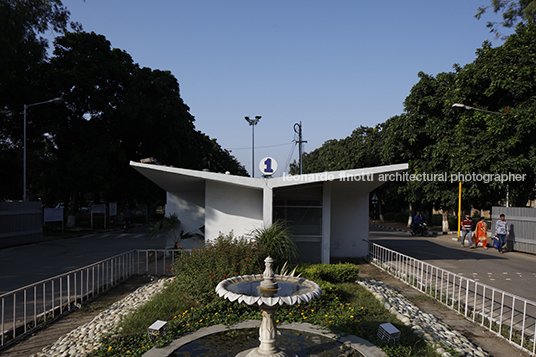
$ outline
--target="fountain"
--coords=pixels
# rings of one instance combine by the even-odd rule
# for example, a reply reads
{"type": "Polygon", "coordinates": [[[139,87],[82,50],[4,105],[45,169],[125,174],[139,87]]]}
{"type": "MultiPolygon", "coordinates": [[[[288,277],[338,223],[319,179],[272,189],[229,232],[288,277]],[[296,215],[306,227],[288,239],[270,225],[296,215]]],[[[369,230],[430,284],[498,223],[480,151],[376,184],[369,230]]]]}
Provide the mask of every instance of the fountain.
{"type": "Polygon", "coordinates": [[[320,296],[322,291],[318,284],[302,278],[287,276],[275,275],[272,268],[274,260],[268,256],[265,260],[265,272],[261,275],[250,275],[234,277],[221,281],[216,288],[216,294],[233,302],[244,303],[251,306],[256,305],[262,309],[262,321],[259,331],[259,337],[260,343],[259,347],[251,349],[238,353],[236,357],[292,357],[296,355],[278,348],[276,344],[277,329],[274,317],[276,309],[280,306],[289,306],[301,303],[306,303],[320,296]]]}

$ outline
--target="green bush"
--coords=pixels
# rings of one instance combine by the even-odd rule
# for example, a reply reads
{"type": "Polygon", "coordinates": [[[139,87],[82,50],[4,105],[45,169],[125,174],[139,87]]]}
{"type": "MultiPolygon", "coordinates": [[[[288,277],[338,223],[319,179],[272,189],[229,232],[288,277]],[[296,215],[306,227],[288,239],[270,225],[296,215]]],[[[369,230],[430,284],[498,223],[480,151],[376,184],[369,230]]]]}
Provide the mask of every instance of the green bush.
{"type": "Polygon", "coordinates": [[[457,231],[458,227],[458,217],[456,216],[449,216],[448,218],[449,230],[452,231],[457,231]]]}
{"type": "Polygon", "coordinates": [[[358,279],[359,271],[359,267],[353,264],[347,263],[342,264],[320,264],[299,266],[296,272],[301,272],[304,278],[317,282],[321,280],[324,281],[335,284],[349,282],[354,282],[358,279]]]}
{"type": "Polygon", "coordinates": [[[242,237],[234,237],[232,232],[225,236],[221,234],[212,245],[204,245],[202,248],[192,250],[191,255],[185,255],[178,259],[174,267],[177,280],[178,290],[184,292],[185,298],[196,300],[203,303],[209,302],[215,294],[215,289],[218,283],[223,280],[233,276],[257,274],[262,274],[264,265],[261,253],[256,244],[248,241],[242,237]]]}
{"type": "Polygon", "coordinates": [[[395,217],[395,221],[401,223],[407,223],[408,219],[408,213],[404,212],[398,212],[400,213],[396,213],[395,217]]]}
{"type": "Polygon", "coordinates": [[[388,212],[384,214],[384,220],[388,222],[391,222],[395,221],[395,216],[396,214],[392,212],[388,212]]]}
{"type": "Polygon", "coordinates": [[[440,214],[433,214],[432,217],[431,222],[430,222],[432,226],[442,226],[442,215],[440,214]]]}

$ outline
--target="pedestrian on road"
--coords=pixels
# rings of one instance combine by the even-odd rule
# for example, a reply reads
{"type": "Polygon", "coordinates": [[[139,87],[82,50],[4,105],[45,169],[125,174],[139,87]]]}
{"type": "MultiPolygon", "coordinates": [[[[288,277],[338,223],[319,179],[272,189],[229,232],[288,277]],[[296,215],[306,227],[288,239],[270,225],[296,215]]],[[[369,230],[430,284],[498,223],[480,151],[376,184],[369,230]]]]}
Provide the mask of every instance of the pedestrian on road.
{"type": "Polygon", "coordinates": [[[478,245],[480,240],[481,242],[482,240],[482,244],[485,249],[489,249],[487,247],[487,225],[484,217],[481,217],[480,221],[477,223],[476,228],[474,233],[475,243],[475,249],[478,245]]]}
{"type": "Polygon", "coordinates": [[[471,239],[472,233],[472,221],[469,214],[466,214],[464,219],[461,222],[461,226],[462,234],[461,232],[462,237],[461,242],[461,247],[464,247],[464,242],[467,237],[468,245],[470,248],[472,244],[472,237],[471,239]]]}
{"type": "Polygon", "coordinates": [[[509,237],[509,231],[508,224],[505,219],[505,215],[501,213],[500,218],[500,220],[496,221],[495,232],[495,237],[497,237],[499,242],[498,243],[498,250],[500,254],[503,254],[502,246],[506,244],[506,238],[509,237]]]}

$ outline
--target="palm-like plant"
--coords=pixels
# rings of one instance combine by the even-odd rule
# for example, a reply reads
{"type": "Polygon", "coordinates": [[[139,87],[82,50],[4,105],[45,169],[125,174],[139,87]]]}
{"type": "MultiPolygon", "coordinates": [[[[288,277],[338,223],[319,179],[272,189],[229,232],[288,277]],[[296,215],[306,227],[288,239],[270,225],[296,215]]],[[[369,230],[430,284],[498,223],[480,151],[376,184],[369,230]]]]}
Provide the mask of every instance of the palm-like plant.
{"type": "Polygon", "coordinates": [[[202,237],[202,234],[190,232],[187,232],[183,229],[179,230],[181,221],[178,217],[175,213],[165,217],[148,230],[147,238],[151,239],[157,237],[161,233],[165,233],[166,236],[171,238],[174,243],[174,247],[177,248],[181,240],[196,237],[202,237]]]}
{"type": "Polygon", "coordinates": [[[298,249],[295,243],[292,239],[291,231],[283,221],[279,220],[267,228],[258,228],[250,232],[249,236],[254,240],[261,251],[265,256],[269,256],[276,260],[276,264],[280,265],[285,262],[292,263],[298,259],[299,255],[298,249]]]}

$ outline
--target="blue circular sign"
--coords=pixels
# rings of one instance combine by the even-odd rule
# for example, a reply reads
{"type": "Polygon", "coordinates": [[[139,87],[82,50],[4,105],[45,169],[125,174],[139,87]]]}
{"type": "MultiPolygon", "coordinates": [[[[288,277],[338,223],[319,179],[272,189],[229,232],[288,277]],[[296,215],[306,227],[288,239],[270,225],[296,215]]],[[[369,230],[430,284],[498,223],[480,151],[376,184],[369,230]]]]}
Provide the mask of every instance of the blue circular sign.
{"type": "Polygon", "coordinates": [[[260,161],[259,165],[259,169],[264,175],[269,176],[273,175],[276,172],[277,168],[277,164],[276,160],[270,157],[265,157],[260,161]]]}

